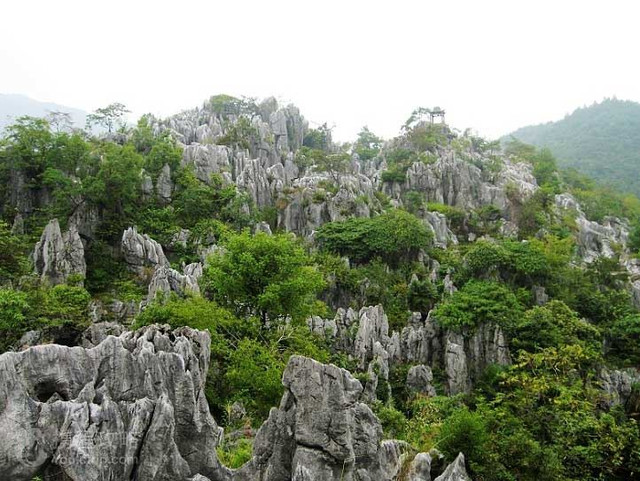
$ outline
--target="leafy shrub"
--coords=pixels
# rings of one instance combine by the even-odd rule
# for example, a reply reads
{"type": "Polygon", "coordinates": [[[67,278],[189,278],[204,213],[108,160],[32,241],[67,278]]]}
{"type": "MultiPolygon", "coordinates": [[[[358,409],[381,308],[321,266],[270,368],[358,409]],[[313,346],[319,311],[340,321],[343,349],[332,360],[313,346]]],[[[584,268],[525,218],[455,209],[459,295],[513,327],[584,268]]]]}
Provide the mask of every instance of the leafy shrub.
{"type": "Polygon", "coordinates": [[[439,305],[434,312],[436,321],[443,327],[459,330],[465,328],[473,328],[482,323],[494,323],[504,328],[510,329],[522,313],[522,308],[515,295],[503,284],[493,282],[472,280],[455,293],[447,301],[439,305]]]}
{"type": "Polygon", "coordinates": [[[225,251],[212,255],[203,277],[203,283],[207,291],[217,302],[232,309],[238,314],[255,314],[260,316],[264,323],[290,316],[296,320],[304,319],[313,311],[315,295],[323,288],[324,283],[321,275],[298,242],[288,234],[268,235],[261,232],[252,237],[248,232],[231,236],[224,242],[225,251]]]}
{"type": "Polygon", "coordinates": [[[421,312],[425,313],[432,309],[435,303],[439,298],[438,292],[436,286],[427,279],[422,280],[415,280],[410,283],[407,295],[407,300],[409,309],[414,312],[421,312]]]}
{"type": "Polygon", "coordinates": [[[599,353],[601,348],[601,337],[598,329],[578,317],[576,313],[560,301],[552,301],[543,306],[538,306],[528,311],[519,319],[515,328],[512,343],[513,349],[523,349],[533,352],[550,347],[559,347],[565,345],[580,344],[586,349],[594,353],[599,353]]]}
{"type": "Polygon", "coordinates": [[[239,468],[251,459],[252,453],[253,443],[251,439],[242,438],[235,442],[231,443],[224,443],[218,446],[216,450],[220,462],[228,468],[235,469],[239,468]]]}
{"type": "Polygon", "coordinates": [[[367,262],[376,257],[380,257],[390,264],[395,264],[402,259],[409,259],[417,254],[419,248],[427,248],[432,238],[432,232],[416,217],[404,211],[394,209],[372,218],[351,218],[345,221],[328,223],[318,229],[316,238],[322,247],[326,249],[347,257],[357,263],[367,262]]]}
{"type": "Polygon", "coordinates": [[[488,428],[485,417],[480,413],[471,411],[464,407],[455,411],[443,421],[437,440],[437,446],[449,461],[455,459],[460,452],[464,453],[466,459],[472,469],[477,464],[484,464],[489,436],[488,428]]]}
{"type": "Polygon", "coordinates": [[[28,303],[26,294],[12,289],[0,289],[0,353],[5,351],[28,329],[27,318],[30,308],[28,303]]]}

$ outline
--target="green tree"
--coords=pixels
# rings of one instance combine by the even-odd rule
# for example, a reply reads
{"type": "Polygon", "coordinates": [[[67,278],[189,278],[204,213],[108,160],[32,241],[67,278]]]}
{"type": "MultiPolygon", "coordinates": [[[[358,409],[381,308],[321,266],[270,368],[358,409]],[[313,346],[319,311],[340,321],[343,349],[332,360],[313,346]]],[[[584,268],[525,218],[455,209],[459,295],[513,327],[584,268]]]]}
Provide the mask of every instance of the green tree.
{"type": "Polygon", "coordinates": [[[331,130],[326,123],[315,129],[310,129],[305,135],[303,139],[303,146],[307,147],[311,149],[319,150],[324,151],[329,151],[331,144],[331,130]]]}
{"type": "Polygon", "coordinates": [[[324,286],[322,275],[311,262],[301,245],[288,234],[270,235],[258,232],[255,236],[245,233],[230,236],[224,243],[224,250],[211,256],[204,277],[204,284],[208,293],[219,303],[232,309],[239,315],[256,314],[262,319],[263,324],[290,316],[295,320],[303,320],[312,312],[316,295],[324,286]]]}
{"type": "Polygon", "coordinates": [[[28,327],[28,318],[30,307],[26,294],[12,289],[0,289],[0,354],[12,346],[28,327]]]}
{"type": "Polygon", "coordinates": [[[432,309],[435,303],[439,298],[436,286],[427,279],[422,280],[413,280],[409,285],[407,297],[408,306],[411,311],[427,313],[428,311],[432,309]]]}
{"type": "Polygon", "coordinates": [[[107,129],[108,133],[112,133],[115,128],[122,125],[122,118],[125,114],[130,112],[124,104],[116,102],[108,105],[105,107],[97,109],[86,117],[86,126],[89,130],[92,126],[97,125],[101,126],[107,129]]]}
{"type": "Polygon", "coordinates": [[[13,279],[20,275],[28,272],[28,262],[25,253],[25,247],[22,240],[18,237],[12,234],[9,228],[5,222],[0,221],[0,283],[4,283],[13,279]]]}
{"type": "Polygon", "coordinates": [[[353,147],[353,151],[357,154],[361,160],[369,160],[375,157],[379,152],[382,146],[382,139],[378,137],[370,131],[368,127],[364,126],[358,134],[358,137],[353,147]]]}
{"type": "Polygon", "coordinates": [[[543,306],[538,306],[524,313],[522,317],[518,319],[511,344],[514,349],[524,349],[530,352],[534,352],[551,347],[558,347],[566,345],[579,344],[596,358],[601,349],[601,336],[598,329],[586,321],[579,318],[577,314],[562,302],[554,300],[543,306]]]}

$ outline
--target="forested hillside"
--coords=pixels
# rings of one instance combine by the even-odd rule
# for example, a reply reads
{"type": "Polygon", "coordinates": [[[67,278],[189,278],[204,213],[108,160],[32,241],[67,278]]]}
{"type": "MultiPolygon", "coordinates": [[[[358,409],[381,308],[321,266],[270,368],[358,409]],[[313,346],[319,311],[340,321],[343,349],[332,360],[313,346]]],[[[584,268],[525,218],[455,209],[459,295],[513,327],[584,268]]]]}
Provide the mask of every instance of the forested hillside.
{"type": "MultiPolygon", "coordinates": [[[[0,145],[0,340],[0,432],[11,442],[0,444],[0,479],[44,479],[51,474],[89,480],[97,471],[120,479],[231,480],[278,479],[427,480],[482,480],[628,480],[640,477],[640,199],[598,187],[586,177],[561,170],[551,152],[516,141],[503,146],[429,121],[426,109],[415,109],[396,138],[383,140],[365,127],[351,144],[335,143],[327,126],[312,129],[295,106],[217,95],[195,108],[165,119],[144,115],[133,129],[118,124],[123,106],[109,106],[92,117],[106,132],[97,137],[81,130],[54,130],[46,120],[24,117],[8,128],[0,145]],[[137,461],[108,467],[97,459],[104,450],[119,456],[133,452],[137,461]],[[99,433],[114,435],[100,452],[99,433]],[[81,455],[83,463],[64,463],[73,455],[81,455]],[[93,436],[87,448],[80,436],[93,436]]],[[[608,101],[591,109],[617,112],[620,102],[608,101]]],[[[606,142],[580,134],[608,155],[606,142]]]]}
{"type": "Polygon", "coordinates": [[[517,130],[510,135],[524,142],[540,147],[548,147],[557,158],[560,166],[566,168],[570,167],[590,176],[604,185],[610,185],[620,190],[640,194],[640,178],[637,174],[640,167],[640,103],[614,99],[606,99],[587,107],[579,108],[563,119],[556,122],[524,127],[517,130]]]}

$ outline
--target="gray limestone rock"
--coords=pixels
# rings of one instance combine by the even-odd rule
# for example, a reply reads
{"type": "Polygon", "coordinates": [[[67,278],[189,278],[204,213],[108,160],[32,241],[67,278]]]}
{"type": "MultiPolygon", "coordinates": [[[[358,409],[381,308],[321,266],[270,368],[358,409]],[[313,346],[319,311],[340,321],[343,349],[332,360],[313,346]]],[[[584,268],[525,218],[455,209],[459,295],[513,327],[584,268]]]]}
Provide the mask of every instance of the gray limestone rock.
{"type": "Polygon", "coordinates": [[[454,395],[460,393],[468,393],[471,389],[471,382],[467,360],[464,348],[464,339],[462,335],[450,332],[446,339],[444,360],[445,362],[445,370],[447,378],[447,390],[450,395],[454,395]]]}
{"type": "Polygon", "coordinates": [[[434,481],[471,481],[471,479],[466,472],[464,455],[461,452],[457,457],[446,469],[443,474],[437,477],[434,481]]]}
{"type": "Polygon", "coordinates": [[[36,346],[21,352],[9,352],[0,356],[0,428],[4,438],[0,446],[0,479],[30,480],[37,474],[75,481],[124,480],[186,480],[198,474],[217,480],[230,479],[230,471],[220,465],[214,453],[222,432],[209,414],[204,393],[205,378],[209,362],[209,334],[185,328],[172,331],[166,326],[150,326],[135,332],[125,332],[118,336],[108,336],[95,347],[88,349],[55,345],[36,346]]]}
{"type": "Polygon", "coordinates": [[[426,453],[418,453],[411,462],[408,470],[407,477],[408,481],[431,481],[431,470],[432,458],[430,454],[426,453]]]}
{"type": "Polygon", "coordinates": [[[363,370],[367,366],[368,362],[374,358],[374,347],[377,341],[382,346],[387,346],[389,339],[388,333],[389,327],[387,317],[381,304],[360,309],[358,329],[355,339],[354,348],[354,354],[359,363],[359,368],[363,370]]]}
{"type": "Polygon", "coordinates": [[[532,290],[535,304],[539,306],[546,304],[549,300],[549,296],[546,292],[546,289],[542,286],[533,286],[532,290]]]}
{"type": "Polygon", "coordinates": [[[436,396],[436,391],[432,384],[433,380],[433,376],[431,368],[422,364],[420,365],[412,366],[407,373],[406,385],[409,390],[413,392],[424,394],[431,396],[436,396]]]}
{"type": "Polygon", "coordinates": [[[83,333],[79,344],[84,348],[92,348],[97,346],[105,340],[109,336],[121,336],[127,329],[121,324],[114,322],[101,322],[90,325],[83,333]]]}
{"type": "Polygon", "coordinates": [[[237,185],[249,194],[256,206],[262,208],[270,205],[272,201],[272,194],[267,170],[262,166],[259,159],[255,159],[248,162],[248,163],[237,179],[237,185]]]}
{"type": "Polygon", "coordinates": [[[171,167],[165,163],[156,182],[155,190],[158,198],[161,202],[165,203],[169,203],[171,200],[174,186],[171,177],[171,167]]]}
{"type": "Polygon", "coordinates": [[[142,172],[141,189],[143,197],[146,199],[150,198],[153,194],[153,180],[151,176],[147,172],[143,170],[142,172]]]}
{"type": "Polygon", "coordinates": [[[608,396],[607,403],[611,406],[620,404],[626,407],[631,403],[637,408],[640,404],[640,399],[638,393],[634,393],[633,386],[640,383],[640,373],[637,369],[613,370],[602,368],[598,375],[601,387],[608,396]]]}
{"type": "Polygon", "coordinates": [[[272,235],[272,231],[268,223],[263,221],[263,222],[256,223],[254,227],[254,233],[262,232],[268,234],[268,235],[272,235]]]}
{"type": "Polygon", "coordinates": [[[183,154],[182,166],[193,166],[196,177],[203,182],[211,183],[212,174],[232,173],[233,169],[231,159],[232,154],[228,147],[211,144],[205,145],[197,144],[193,144],[185,147],[183,154]]]}
{"type": "Polygon", "coordinates": [[[428,211],[424,213],[424,218],[434,235],[434,245],[437,247],[445,248],[450,244],[457,244],[458,240],[451,230],[448,227],[447,219],[445,215],[437,212],[430,212],[428,211]]]}
{"type": "Polygon", "coordinates": [[[157,266],[149,283],[148,291],[147,304],[157,298],[163,298],[172,292],[182,296],[189,294],[199,294],[200,290],[198,280],[202,275],[203,271],[202,264],[198,262],[185,266],[182,274],[175,269],[165,266],[157,266]]]}
{"type": "Polygon", "coordinates": [[[154,269],[158,266],[168,266],[169,263],[160,244],[145,234],[139,234],[134,226],[124,230],[121,243],[121,247],[124,258],[130,270],[140,275],[144,274],[145,268],[149,268],[154,269]]]}
{"type": "Polygon", "coordinates": [[[44,282],[53,285],[65,283],[70,275],[76,274],[84,278],[86,274],[86,264],[84,256],[84,248],[79,233],[73,224],[66,232],[62,233],[57,219],[53,219],[47,224],[39,241],[36,245],[32,256],[36,271],[44,282]]]}
{"type": "Polygon", "coordinates": [[[381,442],[382,429],[378,420],[368,407],[360,401],[363,390],[361,384],[346,371],[331,365],[325,365],[304,357],[291,356],[283,377],[285,393],[278,409],[272,409],[268,419],[259,430],[255,440],[252,460],[234,473],[234,480],[286,480],[290,479],[322,481],[375,479],[381,481],[389,481],[395,478],[401,467],[403,443],[394,442],[381,442]]]}

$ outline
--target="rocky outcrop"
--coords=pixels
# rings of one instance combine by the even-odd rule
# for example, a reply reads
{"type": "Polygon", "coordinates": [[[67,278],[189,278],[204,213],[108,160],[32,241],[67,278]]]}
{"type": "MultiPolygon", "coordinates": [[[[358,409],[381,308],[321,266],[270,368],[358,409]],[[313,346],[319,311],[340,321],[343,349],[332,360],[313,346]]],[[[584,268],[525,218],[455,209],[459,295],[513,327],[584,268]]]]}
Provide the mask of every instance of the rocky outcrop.
{"type": "Polygon", "coordinates": [[[129,480],[186,480],[197,474],[216,480],[229,479],[230,472],[219,464],[214,452],[222,432],[209,413],[204,394],[205,379],[209,362],[209,333],[183,328],[172,331],[167,327],[150,326],[137,331],[107,337],[90,349],[52,345],[36,346],[20,353],[11,352],[0,355],[0,431],[4,434],[0,447],[0,479],[29,480],[38,474],[76,481],[89,481],[106,479],[129,480]]]}
{"type": "Polygon", "coordinates": [[[497,174],[489,177],[479,166],[487,160],[477,154],[470,154],[472,158],[463,160],[456,152],[446,150],[441,152],[434,163],[428,164],[417,162],[411,165],[406,174],[406,180],[399,190],[394,190],[392,185],[384,185],[384,192],[393,197],[399,197],[402,191],[416,191],[424,193],[427,201],[454,206],[467,210],[494,204],[508,219],[513,202],[509,195],[517,195],[518,201],[526,200],[538,187],[530,164],[512,162],[506,159],[497,174]]]}
{"type": "Polygon", "coordinates": [[[501,327],[486,323],[469,332],[458,332],[442,329],[430,314],[424,319],[421,313],[413,313],[401,332],[389,331],[389,324],[382,305],[365,307],[359,311],[339,309],[334,319],[323,319],[317,316],[307,320],[307,324],[313,332],[328,339],[333,349],[349,356],[356,361],[359,371],[368,373],[369,380],[365,387],[365,394],[376,393],[380,380],[388,380],[390,371],[399,364],[411,364],[406,386],[411,390],[433,395],[431,366],[441,367],[446,374],[445,389],[449,395],[470,391],[473,385],[481,376],[486,368],[492,364],[507,365],[511,362],[507,341],[501,327]]]}
{"type": "Polygon", "coordinates": [[[601,223],[588,220],[575,198],[567,193],[555,195],[556,207],[561,211],[570,211],[575,213],[575,218],[576,226],[578,231],[576,237],[578,248],[578,253],[585,263],[590,263],[600,257],[605,257],[609,258],[614,256],[614,245],[625,247],[628,240],[629,232],[629,226],[624,222],[617,218],[611,217],[605,217],[601,223]]]}
{"type": "MultiPolygon", "coordinates": [[[[383,440],[380,422],[363,400],[363,387],[348,371],[299,356],[291,356],[283,377],[285,392],[279,407],[274,408],[256,435],[251,460],[237,471],[227,469],[218,462],[215,449],[223,433],[210,415],[204,393],[205,379],[209,364],[210,339],[208,333],[186,328],[172,330],[167,326],[149,326],[135,332],[124,332],[116,323],[95,324],[82,338],[83,348],[51,345],[35,346],[21,352],[4,353],[0,358],[0,427],[4,437],[0,447],[0,479],[27,481],[38,475],[76,481],[122,480],[199,481],[236,481],[271,480],[326,481],[338,479],[357,481],[377,480],[386,481],[396,480],[405,464],[409,463],[407,481],[432,480],[432,454],[414,454],[409,445],[401,441],[383,440]]],[[[443,473],[463,473],[464,461],[459,459],[443,473]]],[[[468,479],[449,477],[441,479],[468,479]]]]}
{"type": "Polygon", "coordinates": [[[468,475],[465,468],[465,460],[464,456],[461,452],[454,462],[453,462],[445,469],[444,473],[436,478],[435,481],[471,481],[471,479],[468,475]]]}
{"type": "Polygon", "coordinates": [[[433,376],[431,368],[422,364],[420,365],[412,366],[409,370],[407,375],[406,384],[407,388],[412,392],[416,393],[425,394],[429,396],[436,396],[436,391],[432,384],[433,380],[433,376]]]}
{"type": "Polygon", "coordinates": [[[640,373],[637,369],[611,370],[606,368],[602,368],[598,376],[602,390],[607,394],[605,401],[608,406],[622,405],[630,412],[636,412],[640,407],[640,392],[633,387],[640,384],[640,373]]]}
{"type": "Polygon", "coordinates": [[[630,230],[630,226],[626,220],[608,216],[603,218],[600,223],[589,220],[574,197],[567,193],[555,195],[556,208],[560,214],[574,213],[577,230],[576,239],[579,256],[585,264],[589,264],[602,257],[607,258],[613,258],[617,256],[621,265],[629,275],[628,287],[631,293],[631,299],[636,308],[640,309],[640,263],[627,246],[630,230]]]}
{"type": "MultiPolygon", "coordinates": [[[[233,479],[238,481],[261,480],[331,481],[336,480],[367,481],[372,480],[387,481],[396,480],[405,462],[412,463],[408,481],[430,480],[431,458],[426,452],[411,459],[411,450],[405,442],[382,440],[382,428],[379,421],[367,405],[362,402],[363,389],[361,384],[347,371],[332,365],[324,365],[308,358],[293,355],[288,364],[283,377],[285,392],[279,407],[271,410],[269,417],[257,433],[251,461],[234,473],[233,479]]],[[[460,475],[464,474],[464,457],[446,471],[460,475]]],[[[457,478],[449,476],[445,479],[452,481],[457,478]]]]}
{"type": "Polygon", "coordinates": [[[175,269],[165,266],[158,266],[155,270],[149,284],[148,291],[147,302],[150,302],[159,297],[165,297],[172,292],[182,296],[189,294],[199,294],[200,291],[198,283],[198,279],[202,276],[203,270],[202,264],[198,262],[185,266],[182,274],[175,269]]]}
{"type": "Polygon", "coordinates": [[[445,215],[437,212],[432,212],[426,211],[423,216],[427,224],[433,233],[434,237],[434,244],[436,247],[445,248],[450,244],[457,244],[458,240],[451,230],[449,229],[447,219],[445,215]]]}
{"type": "Polygon", "coordinates": [[[182,165],[185,166],[192,166],[195,174],[198,179],[208,184],[211,183],[213,174],[219,174],[230,182],[235,178],[234,173],[234,165],[231,160],[233,158],[233,154],[228,147],[213,144],[203,145],[195,143],[184,147],[182,165]]]}
{"type": "Polygon", "coordinates": [[[171,201],[174,185],[171,176],[171,167],[165,163],[158,177],[155,188],[156,194],[159,201],[166,204],[171,201]]]}
{"type": "Polygon", "coordinates": [[[154,269],[158,266],[168,266],[169,263],[160,244],[145,234],[139,234],[134,226],[124,230],[121,243],[121,247],[124,258],[130,270],[140,275],[144,274],[146,268],[154,269]]]}
{"type": "Polygon", "coordinates": [[[45,283],[53,285],[65,283],[70,275],[75,274],[82,278],[86,277],[86,265],[82,240],[75,225],[71,225],[67,231],[62,233],[57,219],[53,219],[46,226],[39,241],[36,245],[32,256],[36,271],[45,283]]]}

